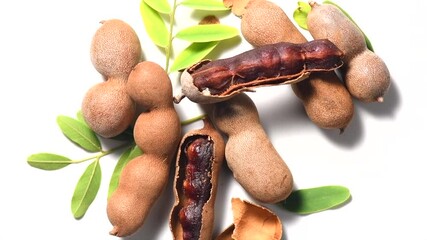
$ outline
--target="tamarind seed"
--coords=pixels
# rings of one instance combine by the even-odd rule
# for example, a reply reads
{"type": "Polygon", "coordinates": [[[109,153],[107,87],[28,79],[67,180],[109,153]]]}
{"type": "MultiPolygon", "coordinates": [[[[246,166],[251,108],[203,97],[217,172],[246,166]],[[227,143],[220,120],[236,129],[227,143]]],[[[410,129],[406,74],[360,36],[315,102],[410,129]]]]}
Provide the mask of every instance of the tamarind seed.
{"type": "Polygon", "coordinates": [[[210,103],[222,101],[240,92],[257,87],[270,85],[287,84],[298,82],[306,78],[311,72],[320,71],[331,71],[342,66],[342,60],[343,54],[333,43],[326,39],[321,39],[312,41],[305,43],[298,44],[283,42],[266,45],[244,52],[233,57],[211,61],[205,60],[195,64],[186,70],[181,76],[182,90],[182,94],[173,99],[177,104],[185,95],[191,100],[198,103],[210,103]]]}

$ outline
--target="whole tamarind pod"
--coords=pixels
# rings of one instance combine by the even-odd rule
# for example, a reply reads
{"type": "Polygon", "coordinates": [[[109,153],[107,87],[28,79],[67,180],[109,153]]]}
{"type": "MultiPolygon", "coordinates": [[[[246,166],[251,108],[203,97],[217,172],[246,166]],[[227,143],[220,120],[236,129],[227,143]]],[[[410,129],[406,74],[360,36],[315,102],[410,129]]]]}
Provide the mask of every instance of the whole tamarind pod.
{"type": "Polygon", "coordinates": [[[142,56],[142,51],[139,39],[136,33],[132,27],[124,21],[117,19],[111,19],[109,20],[101,21],[102,25],[95,33],[92,40],[90,51],[91,60],[96,70],[103,75],[105,79],[112,78],[117,78],[126,79],[132,69],[140,60],[142,56]]]}
{"type": "Polygon", "coordinates": [[[333,42],[337,47],[343,51],[344,55],[343,79],[348,90],[352,96],[364,102],[382,102],[384,95],[389,88],[391,82],[390,77],[390,73],[386,65],[382,59],[368,49],[362,32],[342,11],[335,6],[330,4],[318,4],[315,2],[309,2],[312,8],[307,17],[307,24],[310,34],[316,39],[322,39],[326,38],[333,42]]]}
{"type": "MultiPolygon", "coordinates": [[[[302,102],[306,112],[311,121],[319,127],[326,129],[340,129],[342,132],[352,120],[354,112],[354,106],[352,98],[345,86],[334,71],[311,73],[308,79],[290,85],[295,94],[302,102]]],[[[308,41],[304,36],[291,21],[281,7],[270,1],[264,1],[250,1],[241,19],[241,26],[242,34],[247,41],[254,46],[277,43],[282,41],[296,43],[303,43],[308,41]]]]}
{"type": "Polygon", "coordinates": [[[163,191],[167,183],[170,169],[169,161],[158,156],[145,153],[132,160],[126,165],[121,174],[118,187],[108,200],[107,209],[107,214],[109,219],[113,226],[113,228],[110,232],[111,235],[122,237],[130,235],[137,231],[143,224],[153,205],[163,191]]]}
{"type": "Polygon", "coordinates": [[[189,240],[211,240],[214,222],[214,211],[219,172],[224,158],[224,141],[221,135],[211,124],[208,119],[204,119],[204,128],[190,131],[185,134],[181,141],[177,156],[174,185],[175,203],[171,213],[170,226],[174,239],[189,240]]]}
{"type": "Polygon", "coordinates": [[[126,90],[129,95],[139,106],[144,106],[144,110],[138,117],[134,125],[134,140],[143,153],[140,157],[133,159],[125,166],[120,176],[118,188],[112,194],[107,205],[107,213],[113,228],[110,233],[117,236],[127,236],[133,234],[138,228],[142,226],[153,205],[161,194],[168,181],[171,162],[175,156],[181,137],[181,126],[179,117],[172,101],[172,86],[169,77],[161,67],[151,62],[140,62],[132,71],[126,84],[126,90]]]}
{"type": "Polygon", "coordinates": [[[244,52],[233,57],[211,61],[205,60],[195,64],[184,71],[181,77],[182,90],[182,94],[173,99],[177,103],[185,96],[194,102],[205,104],[223,101],[243,91],[250,91],[257,87],[274,85],[295,83],[304,79],[312,72],[319,71],[331,71],[342,66],[342,53],[336,46],[326,39],[321,40],[316,40],[300,44],[295,44],[286,42],[282,42],[263,46],[244,52]]]}
{"type": "Polygon", "coordinates": [[[219,130],[228,136],[225,149],[225,159],[236,180],[252,197],[261,202],[266,203],[276,203],[287,198],[293,189],[293,178],[290,170],[270,141],[260,122],[258,112],[256,107],[252,100],[246,94],[242,93],[226,101],[214,104],[213,114],[212,120],[219,130]]]}

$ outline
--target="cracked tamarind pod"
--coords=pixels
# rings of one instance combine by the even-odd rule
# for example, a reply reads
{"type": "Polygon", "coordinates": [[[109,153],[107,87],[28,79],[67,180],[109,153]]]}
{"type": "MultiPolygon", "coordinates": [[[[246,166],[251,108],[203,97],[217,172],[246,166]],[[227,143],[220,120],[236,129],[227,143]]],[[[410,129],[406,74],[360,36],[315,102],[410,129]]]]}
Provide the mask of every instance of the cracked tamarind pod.
{"type": "Polygon", "coordinates": [[[206,104],[218,102],[226,100],[239,93],[245,91],[252,91],[256,87],[295,83],[304,80],[311,72],[322,71],[331,71],[342,66],[342,52],[333,44],[328,40],[324,39],[320,39],[300,44],[295,44],[286,42],[282,42],[263,46],[244,52],[233,57],[211,61],[205,60],[195,64],[184,71],[181,77],[182,93],[174,98],[175,103],[179,103],[182,98],[187,97],[192,101],[197,103],[206,104]]]}
{"type": "Polygon", "coordinates": [[[174,183],[175,203],[171,213],[170,226],[174,239],[181,240],[211,240],[214,221],[214,211],[219,172],[224,158],[224,141],[221,135],[212,125],[208,119],[204,119],[204,127],[201,129],[190,131],[183,137],[178,151],[176,165],[175,179],[174,183]]]}
{"type": "MultiPolygon", "coordinates": [[[[302,101],[306,112],[311,121],[319,127],[326,129],[338,129],[342,132],[349,124],[353,118],[354,108],[352,97],[342,82],[334,71],[318,72],[310,74],[307,80],[291,84],[292,89],[297,97],[302,101]]],[[[297,43],[303,43],[308,41],[291,21],[281,7],[270,1],[257,1],[251,0],[247,6],[246,10],[241,19],[241,28],[242,34],[247,41],[254,46],[259,46],[283,41],[297,43]]]]}
{"type": "Polygon", "coordinates": [[[228,136],[225,149],[225,158],[228,166],[233,173],[234,179],[255,199],[264,203],[276,203],[287,198],[293,189],[293,178],[290,170],[269,139],[261,124],[256,106],[252,100],[246,94],[242,93],[226,101],[215,104],[213,109],[212,118],[213,122],[219,130],[228,136]]]}

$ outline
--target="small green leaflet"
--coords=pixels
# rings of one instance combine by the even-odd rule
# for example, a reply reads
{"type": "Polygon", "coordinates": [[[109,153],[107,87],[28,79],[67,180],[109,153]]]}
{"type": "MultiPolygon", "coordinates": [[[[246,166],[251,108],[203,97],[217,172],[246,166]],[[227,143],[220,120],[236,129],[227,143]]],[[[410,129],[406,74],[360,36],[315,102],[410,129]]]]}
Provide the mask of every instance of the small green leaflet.
{"type": "Polygon", "coordinates": [[[78,111],[76,115],[76,119],[83,123],[89,127],[86,122],[84,118],[81,110],[79,111],[78,111]]]}
{"type": "Polygon", "coordinates": [[[352,18],[346,11],[335,3],[331,1],[326,0],[326,1],[322,2],[325,4],[329,4],[333,5],[339,9],[358,27],[364,36],[367,47],[370,51],[374,52],[374,50],[372,44],[369,39],[363,31],[352,18]]]}
{"type": "Polygon", "coordinates": [[[101,180],[101,170],[99,160],[96,160],[88,166],[83,174],[80,178],[77,184],[72,198],[71,205],[71,209],[73,214],[76,219],[82,218],[91,204],[95,198],[98,192],[100,186],[101,180]]]}
{"type": "Polygon", "coordinates": [[[308,14],[311,10],[311,6],[306,2],[298,2],[298,8],[294,11],[293,16],[293,17],[298,25],[302,28],[306,30],[308,29],[307,24],[307,16],[308,14]]]}
{"type": "Polygon", "coordinates": [[[165,48],[167,47],[169,43],[168,38],[169,40],[169,32],[163,19],[157,11],[152,8],[142,0],[141,0],[140,7],[140,11],[146,31],[148,35],[153,42],[155,44],[160,47],[165,48]]]}
{"type": "Polygon", "coordinates": [[[294,212],[300,214],[309,214],[318,212],[333,208],[348,201],[351,195],[349,190],[345,187],[341,186],[323,186],[321,187],[312,188],[297,190],[292,192],[290,196],[283,202],[282,201],[282,206],[289,211],[294,212]]]}
{"type": "Polygon", "coordinates": [[[57,123],[65,136],[73,142],[84,149],[90,152],[98,152],[102,150],[100,142],[97,136],[87,125],[76,119],[66,116],[57,116],[57,123]]]}
{"type": "Polygon", "coordinates": [[[180,3],[180,4],[187,7],[200,10],[215,11],[227,11],[231,9],[225,7],[222,0],[185,0],[180,3]]]}
{"type": "Polygon", "coordinates": [[[172,72],[184,69],[196,63],[201,60],[207,55],[217,46],[219,42],[217,41],[213,41],[211,42],[193,43],[186,48],[178,55],[174,61],[172,66],[171,67],[170,72],[172,72]]]}
{"type": "Polygon", "coordinates": [[[72,160],[66,157],[60,155],[49,153],[37,153],[39,154],[34,154],[29,156],[27,160],[28,164],[32,166],[33,167],[44,170],[57,170],[67,166],[68,165],[72,163],[72,160]]]}
{"type": "Polygon", "coordinates": [[[115,168],[111,177],[109,186],[108,195],[108,199],[111,195],[116,189],[118,185],[120,176],[123,169],[129,161],[136,157],[137,156],[141,155],[142,153],[141,149],[137,146],[133,146],[124,151],[116,164],[115,168]]]}
{"type": "Polygon", "coordinates": [[[160,13],[167,14],[168,14],[171,12],[171,8],[168,1],[166,0],[143,0],[146,4],[150,6],[151,8],[160,13]]]}
{"type": "Polygon", "coordinates": [[[176,34],[176,38],[192,42],[206,42],[219,41],[231,38],[239,35],[239,31],[233,27],[221,24],[206,24],[202,25],[197,25],[193,26],[183,29],[176,34]]]}

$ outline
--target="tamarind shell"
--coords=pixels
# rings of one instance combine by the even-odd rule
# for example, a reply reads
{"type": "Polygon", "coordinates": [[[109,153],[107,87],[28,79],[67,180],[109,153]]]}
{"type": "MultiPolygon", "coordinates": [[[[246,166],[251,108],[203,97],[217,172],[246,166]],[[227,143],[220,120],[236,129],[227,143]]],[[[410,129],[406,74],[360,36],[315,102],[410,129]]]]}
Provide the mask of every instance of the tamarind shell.
{"type": "Polygon", "coordinates": [[[280,240],[282,237],[282,225],[281,221],[277,215],[267,208],[238,198],[232,198],[233,224],[224,230],[221,234],[217,236],[215,240],[250,239],[259,239],[280,240]]]}
{"type": "MultiPolygon", "coordinates": [[[[219,172],[224,158],[225,146],[223,138],[220,134],[207,119],[204,119],[204,127],[201,129],[193,130],[185,134],[181,141],[176,160],[176,166],[174,184],[175,203],[171,212],[170,221],[170,228],[173,234],[173,239],[193,239],[208,240],[212,239],[212,235],[214,219],[214,211],[218,180],[219,172]],[[213,149],[211,153],[213,155],[208,157],[208,161],[210,161],[210,168],[207,173],[211,177],[207,182],[202,182],[206,184],[211,184],[211,186],[205,200],[201,201],[202,206],[199,212],[201,216],[195,217],[201,221],[196,228],[194,235],[190,238],[184,237],[184,235],[188,236],[188,230],[187,223],[182,221],[180,218],[181,211],[189,202],[194,200],[184,194],[184,183],[186,176],[186,167],[189,162],[185,154],[186,148],[188,145],[192,144],[193,140],[201,138],[206,139],[211,142],[213,149]]],[[[201,198],[204,196],[196,196],[201,198]]],[[[197,214],[193,212],[192,214],[197,214]]]]}

